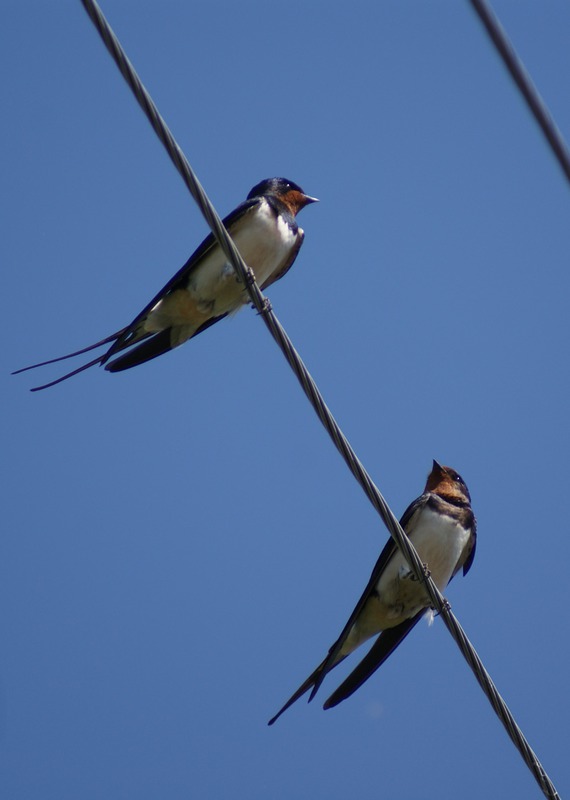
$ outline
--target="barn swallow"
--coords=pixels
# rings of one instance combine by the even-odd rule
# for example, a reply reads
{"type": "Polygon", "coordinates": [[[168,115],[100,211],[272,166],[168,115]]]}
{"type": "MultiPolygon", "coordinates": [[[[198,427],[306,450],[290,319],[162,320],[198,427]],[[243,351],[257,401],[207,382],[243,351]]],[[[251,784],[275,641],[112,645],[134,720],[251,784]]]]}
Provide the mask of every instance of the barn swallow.
{"type": "MultiPolygon", "coordinates": [[[[32,391],[48,388],[93,366],[106,364],[105,369],[111,372],[118,372],[143,363],[173,349],[225,317],[237,311],[248,302],[249,295],[211,232],[182,267],[128,326],[94,344],[72,353],[18,370],[14,374],[76,356],[113,342],[103,355],[49,383],[36,387],[32,391]],[[111,357],[127,348],[127,353],[107,364],[111,357]]],[[[304,193],[298,185],[283,178],[270,178],[255,185],[243,202],[222,221],[246,263],[254,271],[258,285],[263,290],[283,276],[295,262],[305,234],[296,221],[296,215],[305,206],[318,200],[304,193]]]]}
{"type": "MultiPolygon", "coordinates": [[[[386,660],[430,608],[429,598],[423,586],[416,578],[394,540],[390,538],[379,556],[368,583],[340,636],[323,661],[268,723],[272,725],[284,711],[312,688],[309,701],[313,699],[327,673],[369,638],[380,634],[367,655],[324,704],[325,709],[335,706],[353,694],[386,660]]],[[[423,494],[411,503],[402,516],[400,523],[427,567],[437,587],[442,591],[461,567],[465,576],[473,562],[476,545],[476,522],[470,503],[470,496],[466,484],[457,472],[449,467],[440,465],[434,460],[423,494]]]]}

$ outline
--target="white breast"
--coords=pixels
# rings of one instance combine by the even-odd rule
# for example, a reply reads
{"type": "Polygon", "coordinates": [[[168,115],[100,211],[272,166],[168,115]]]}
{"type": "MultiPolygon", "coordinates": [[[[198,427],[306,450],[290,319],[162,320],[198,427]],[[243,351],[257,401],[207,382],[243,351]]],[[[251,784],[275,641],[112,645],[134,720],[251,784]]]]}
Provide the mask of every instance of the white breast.
{"type": "MultiPolygon", "coordinates": [[[[453,518],[436,512],[426,505],[419,515],[418,521],[410,534],[410,538],[422,561],[427,564],[433,580],[441,591],[446,587],[470,538],[470,531],[465,529],[453,518]]],[[[405,561],[399,551],[393,560],[403,565],[405,561]]]]}
{"type": "MultiPolygon", "coordinates": [[[[187,288],[176,291],[159,301],[149,314],[144,322],[146,331],[157,331],[166,328],[180,326],[180,340],[184,341],[209,318],[237,311],[249,299],[242,283],[238,282],[235,272],[220,247],[216,245],[191,273],[187,288]]],[[[232,230],[232,237],[246,264],[253,269],[258,284],[261,285],[286,264],[301,232],[294,232],[281,217],[277,216],[268,202],[264,200],[250,212],[245,214],[232,230]]]]}
{"type": "MultiPolygon", "coordinates": [[[[288,258],[298,236],[281,217],[277,217],[269,203],[264,199],[253,212],[244,216],[244,224],[237,227],[232,237],[246,264],[254,270],[258,284],[264,283],[288,258]]],[[[202,297],[216,300],[216,314],[232,310],[233,306],[241,300],[240,296],[243,286],[237,283],[233,269],[220,249],[216,249],[196,272],[191,283],[191,290],[202,297]],[[225,283],[231,285],[224,291],[225,283]]]]}
{"type": "MultiPolygon", "coordinates": [[[[353,627],[342,649],[342,654],[348,654],[364,641],[383,630],[394,626],[410,618],[429,605],[429,599],[422,584],[416,580],[401,552],[397,550],[388,563],[377,582],[375,593],[371,595],[353,627]]],[[[422,562],[426,563],[432,578],[440,591],[446,587],[454,572],[470,537],[470,531],[465,529],[453,518],[437,513],[426,506],[421,510],[409,535],[422,562]]]]}

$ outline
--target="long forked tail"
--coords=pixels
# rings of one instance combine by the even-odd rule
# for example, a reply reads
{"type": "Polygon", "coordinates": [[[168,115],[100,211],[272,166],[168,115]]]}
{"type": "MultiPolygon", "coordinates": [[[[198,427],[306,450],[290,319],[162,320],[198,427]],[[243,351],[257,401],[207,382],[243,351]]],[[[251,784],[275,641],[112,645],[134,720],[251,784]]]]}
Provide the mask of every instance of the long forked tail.
{"type": "Polygon", "coordinates": [[[427,611],[423,609],[413,617],[392,628],[386,629],[381,633],[368,653],[344,681],[327,700],[322,708],[326,710],[337,705],[354,693],[386,660],[399,645],[427,611]]]}
{"type": "MultiPolygon", "coordinates": [[[[84,354],[104,345],[114,342],[125,333],[127,329],[125,328],[89,346],[68,354],[16,370],[11,374],[15,375],[40,367],[55,363],[84,354]]],[[[103,364],[107,360],[108,354],[106,353],[101,356],[49,383],[34,388],[30,391],[38,391],[55,385],[97,364],[103,364]]]]}
{"type": "Polygon", "coordinates": [[[324,664],[324,661],[317,668],[305,681],[289,699],[279,711],[269,720],[268,724],[269,726],[273,725],[282,714],[294,703],[307,692],[312,688],[324,664]]]}
{"type": "MultiPolygon", "coordinates": [[[[121,332],[115,344],[111,347],[106,355],[105,362],[117,353],[132,347],[128,352],[106,364],[105,369],[113,373],[122,371],[147,362],[181,345],[189,338],[193,338],[228,315],[222,314],[208,320],[196,329],[181,336],[181,330],[184,326],[176,328],[169,327],[155,333],[137,334],[136,329],[132,336],[127,335],[123,337],[121,332]],[[137,346],[133,347],[137,342],[142,342],[137,346]]],[[[127,331],[132,331],[132,325],[127,331]]]]}
{"type": "MultiPolygon", "coordinates": [[[[315,686],[319,686],[328,672],[343,661],[346,656],[342,656],[334,664],[329,664],[329,655],[327,657],[304,682],[277,713],[276,715],[269,720],[268,725],[273,725],[284,712],[301,697],[315,686]]],[[[309,702],[313,699],[314,690],[309,698],[309,702]]]]}

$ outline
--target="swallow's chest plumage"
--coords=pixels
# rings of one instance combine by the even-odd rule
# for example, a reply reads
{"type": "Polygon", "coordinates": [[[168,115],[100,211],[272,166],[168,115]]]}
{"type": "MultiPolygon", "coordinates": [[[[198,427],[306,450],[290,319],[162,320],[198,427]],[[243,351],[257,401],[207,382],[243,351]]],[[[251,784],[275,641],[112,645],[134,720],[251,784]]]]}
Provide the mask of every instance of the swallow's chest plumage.
{"type": "MultiPolygon", "coordinates": [[[[465,527],[457,516],[440,511],[427,504],[420,512],[409,534],[411,540],[423,563],[427,564],[432,578],[439,589],[443,590],[453,575],[460,561],[471,536],[471,530],[465,527]]],[[[409,567],[398,550],[387,566],[385,573],[380,579],[378,587],[381,591],[385,581],[393,580],[396,574],[402,579],[409,571],[409,567]]]]}
{"type": "MultiPolygon", "coordinates": [[[[248,299],[247,293],[221,248],[216,243],[191,271],[186,282],[159,301],[149,314],[146,325],[147,329],[159,330],[170,326],[199,326],[207,319],[237,311],[248,299]]],[[[253,269],[258,285],[263,286],[286,267],[298,248],[303,233],[293,220],[277,213],[273,206],[264,198],[231,225],[231,236],[247,265],[253,269]]]]}
{"type": "MultiPolygon", "coordinates": [[[[423,585],[415,578],[400,550],[396,550],[379,577],[375,588],[363,609],[348,638],[343,651],[352,651],[356,646],[380,631],[394,626],[414,616],[423,608],[428,608],[429,601],[423,585]]],[[[439,589],[444,589],[465,557],[472,533],[471,528],[463,525],[461,519],[451,510],[449,515],[427,503],[411,522],[407,532],[423,563],[427,564],[431,576],[439,589]]]]}
{"type": "MultiPolygon", "coordinates": [[[[438,588],[443,590],[451,578],[469,541],[470,533],[455,516],[448,515],[426,504],[417,515],[408,534],[422,562],[427,564],[431,576],[438,588]]],[[[390,560],[378,581],[375,594],[380,603],[395,617],[411,617],[422,607],[426,605],[426,593],[422,586],[415,578],[401,552],[398,549],[390,560]]]]}
{"type": "MultiPolygon", "coordinates": [[[[253,269],[258,284],[263,285],[289,258],[299,236],[299,229],[295,223],[289,224],[283,216],[277,214],[268,201],[263,198],[258,205],[248,212],[232,227],[231,236],[247,265],[253,269]]],[[[243,286],[239,283],[233,267],[229,263],[220,248],[216,247],[200,266],[193,272],[188,285],[189,291],[207,299],[214,299],[222,311],[232,310],[234,304],[242,299],[243,286]]]]}

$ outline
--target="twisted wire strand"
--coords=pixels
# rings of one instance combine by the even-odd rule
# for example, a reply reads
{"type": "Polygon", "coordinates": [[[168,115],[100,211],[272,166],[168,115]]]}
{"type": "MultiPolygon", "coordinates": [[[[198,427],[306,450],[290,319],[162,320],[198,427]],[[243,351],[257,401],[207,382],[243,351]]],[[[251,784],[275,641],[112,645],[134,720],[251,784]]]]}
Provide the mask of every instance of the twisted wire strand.
{"type": "Polygon", "coordinates": [[[253,272],[244,262],[188,162],[128,59],[95,0],[81,0],[86,11],[169,155],[180,174],[228,259],[245,285],[253,303],[295,374],[304,392],[343,459],[371,502],[404,555],[418,580],[423,582],[433,607],[443,619],[513,742],[528,766],[546,797],[559,800],[559,795],[511,714],[444,597],[439,591],[406,534],[344,435],[327,406],[317,386],[272,309],[270,301],[263,295],[256,282],[253,272]]]}
{"type": "Polygon", "coordinates": [[[570,153],[562,135],[532,80],[490,5],[486,0],[470,0],[471,4],[475,10],[514,80],[543,132],[567,178],[570,182],[570,153]]]}

